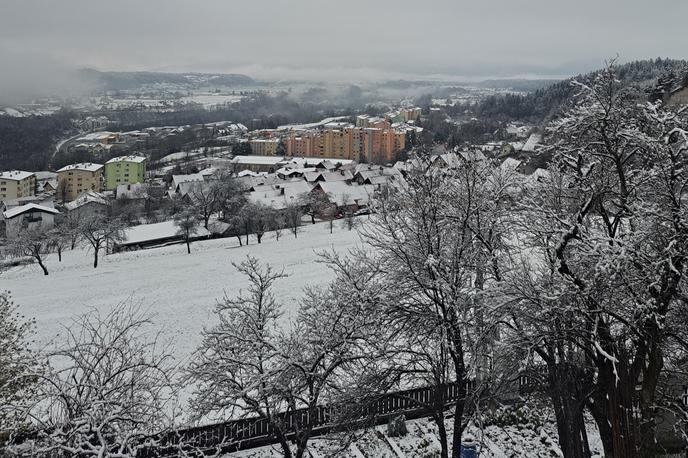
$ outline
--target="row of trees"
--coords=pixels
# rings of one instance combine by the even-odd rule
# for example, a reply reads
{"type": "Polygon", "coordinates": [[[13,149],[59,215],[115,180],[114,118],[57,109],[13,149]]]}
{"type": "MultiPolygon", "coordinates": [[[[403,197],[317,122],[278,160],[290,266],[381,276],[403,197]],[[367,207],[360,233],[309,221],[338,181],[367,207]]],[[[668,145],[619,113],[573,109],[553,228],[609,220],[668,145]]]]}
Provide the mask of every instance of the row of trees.
{"type": "Polygon", "coordinates": [[[62,262],[62,254],[67,247],[74,249],[80,240],[92,251],[94,258],[93,266],[97,269],[101,253],[110,249],[112,245],[123,238],[126,225],[121,219],[99,214],[88,215],[82,217],[77,213],[72,213],[61,219],[55,227],[49,230],[44,230],[40,227],[22,230],[18,236],[9,243],[9,253],[15,257],[25,257],[30,258],[38,264],[45,275],[50,275],[45,261],[51,253],[58,254],[58,261],[62,262]]]}

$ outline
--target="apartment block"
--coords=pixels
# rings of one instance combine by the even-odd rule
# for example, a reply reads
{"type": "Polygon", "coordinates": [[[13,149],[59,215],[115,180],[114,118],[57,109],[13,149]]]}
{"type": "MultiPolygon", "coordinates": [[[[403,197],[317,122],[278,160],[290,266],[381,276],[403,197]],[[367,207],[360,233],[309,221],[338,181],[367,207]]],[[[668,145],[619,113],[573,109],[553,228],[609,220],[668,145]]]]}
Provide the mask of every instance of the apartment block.
{"type": "Polygon", "coordinates": [[[139,156],[120,156],[112,159],[106,162],[104,167],[105,185],[105,190],[113,190],[122,184],[144,183],[145,179],[146,167],[146,158],[139,156]]]}
{"type": "Polygon", "coordinates": [[[103,181],[103,170],[104,166],[102,164],[88,163],[78,163],[69,165],[62,168],[57,171],[58,177],[58,188],[57,197],[66,202],[70,202],[74,200],[84,191],[90,190],[97,192],[101,192],[103,181]]]}
{"type": "Polygon", "coordinates": [[[273,156],[277,154],[278,148],[280,143],[280,139],[276,138],[274,139],[253,139],[249,140],[249,144],[253,155],[266,156],[273,156]]]}
{"type": "Polygon", "coordinates": [[[36,183],[36,178],[34,173],[30,172],[14,170],[16,171],[12,171],[0,172],[0,201],[6,201],[23,197],[27,197],[35,195],[36,183]]]}
{"type": "Polygon", "coordinates": [[[367,119],[363,124],[383,127],[355,127],[350,124],[325,125],[322,130],[292,132],[285,140],[287,156],[313,157],[352,160],[359,161],[363,159],[369,162],[391,162],[397,152],[402,151],[406,145],[406,129],[392,129],[387,121],[380,118],[371,121],[367,119]]]}

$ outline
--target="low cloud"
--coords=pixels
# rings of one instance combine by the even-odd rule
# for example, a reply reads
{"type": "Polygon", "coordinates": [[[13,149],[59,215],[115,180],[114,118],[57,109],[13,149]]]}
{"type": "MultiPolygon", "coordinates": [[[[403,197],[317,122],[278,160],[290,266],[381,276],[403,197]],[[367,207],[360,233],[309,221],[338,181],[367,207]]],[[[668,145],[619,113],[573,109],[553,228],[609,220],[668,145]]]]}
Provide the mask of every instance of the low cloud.
{"type": "Polygon", "coordinates": [[[0,74],[0,105],[10,105],[30,102],[36,98],[51,97],[67,98],[82,95],[88,93],[91,87],[79,78],[78,72],[73,68],[57,61],[48,56],[37,53],[16,53],[0,47],[0,66],[2,70],[0,74]]]}

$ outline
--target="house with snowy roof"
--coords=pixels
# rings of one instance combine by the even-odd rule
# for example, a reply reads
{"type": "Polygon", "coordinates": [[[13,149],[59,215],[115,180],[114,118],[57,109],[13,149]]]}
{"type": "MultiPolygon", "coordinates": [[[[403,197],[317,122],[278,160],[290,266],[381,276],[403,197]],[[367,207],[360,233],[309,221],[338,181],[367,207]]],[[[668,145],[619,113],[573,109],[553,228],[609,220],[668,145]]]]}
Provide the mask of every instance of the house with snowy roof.
{"type": "Polygon", "coordinates": [[[247,196],[249,201],[253,203],[259,203],[270,207],[276,210],[283,210],[287,208],[291,205],[301,205],[303,200],[303,196],[312,191],[312,185],[304,180],[297,180],[293,181],[288,181],[265,185],[255,186],[251,192],[247,196]]]}
{"type": "Polygon", "coordinates": [[[177,175],[173,175],[171,183],[171,189],[178,193],[180,190],[180,185],[184,183],[195,182],[204,182],[204,176],[200,173],[194,173],[196,174],[177,175]]]}
{"type": "Polygon", "coordinates": [[[60,213],[56,209],[40,205],[33,203],[6,209],[2,214],[5,225],[5,236],[9,239],[15,238],[22,232],[27,230],[32,231],[44,232],[50,229],[54,226],[54,216],[60,213]]]}
{"type": "Polygon", "coordinates": [[[341,211],[347,210],[355,212],[363,208],[367,207],[376,190],[374,185],[358,185],[354,183],[350,184],[340,181],[333,182],[318,182],[311,192],[318,193],[322,193],[327,201],[336,206],[341,211]]]}
{"type": "Polygon", "coordinates": [[[64,205],[65,210],[70,214],[75,214],[80,217],[98,215],[107,215],[110,207],[110,202],[104,194],[102,193],[90,190],[86,190],[79,194],[76,199],[69,202],[64,205]]]}

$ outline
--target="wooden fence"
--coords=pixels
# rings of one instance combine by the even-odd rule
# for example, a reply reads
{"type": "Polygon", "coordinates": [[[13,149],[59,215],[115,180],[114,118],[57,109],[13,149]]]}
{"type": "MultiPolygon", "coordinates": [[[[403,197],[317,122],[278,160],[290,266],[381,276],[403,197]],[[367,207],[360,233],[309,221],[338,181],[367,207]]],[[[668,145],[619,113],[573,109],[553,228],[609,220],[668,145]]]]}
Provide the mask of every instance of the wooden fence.
{"type": "MultiPolygon", "coordinates": [[[[293,437],[297,426],[312,428],[312,436],[322,435],[332,431],[333,427],[338,426],[333,420],[345,418],[348,426],[354,427],[365,422],[384,423],[391,417],[403,414],[409,419],[428,415],[439,402],[446,408],[458,398],[458,387],[453,384],[442,386],[439,399],[436,387],[429,386],[384,394],[362,405],[353,407],[339,406],[319,406],[312,418],[307,409],[300,409],[279,415],[279,422],[289,438],[293,437]]],[[[215,451],[230,452],[278,443],[272,424],[265,418],[254,417],[184,429],[160,438],[158,447],[141,450],[138,456],[142,458],[177,455],[180,448],[205,452],[215,451]]]]}

